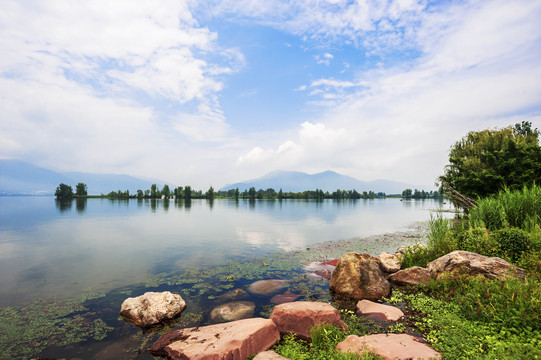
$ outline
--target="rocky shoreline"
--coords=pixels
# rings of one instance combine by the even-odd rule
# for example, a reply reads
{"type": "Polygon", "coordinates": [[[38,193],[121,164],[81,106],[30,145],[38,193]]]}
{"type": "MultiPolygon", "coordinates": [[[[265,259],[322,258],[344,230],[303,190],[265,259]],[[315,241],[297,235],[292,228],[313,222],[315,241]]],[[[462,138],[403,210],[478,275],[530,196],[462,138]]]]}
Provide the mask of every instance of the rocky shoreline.
{"type": "MultiPolygon", "coordinates": [[[[253,307],[246,312],[247,302],[232,302],[219,310],[227,315],[220,318],[219,324],[170,331],[159,338],[148,350],[151,354],[169,359],[244,359],[253,354],[259,354],[253,359],[286,359],[269,350],[285,334],[293,334],[300,339],[310,340],[312,327],[327,324],[346,329],[347,325],[341,320],[338,310],[328,302],[296,301],[297,296],[293,296],[273,308],[269,319],[253,317],[253,307]],[[235,307],[241,308],[239,315],[235,315],[235,307]]],[[[377,257],[365,253],[347,252],[338,258],[323,262],[311,262],[304,267],[312,270],[315,276],[327,277],[316,271],[324,270],[330,273],[329,288],[337,305],[342,299],[356,302],[356,316],[370,318],[385,322],[395,322],[404,318],[404,313],[398,308],[380,303],[384,299],[390,296],[392,287],[427,283],[431,278],[436,280],[443,274],[455,272],[473,274],[489,279],[504,279],[508,276],[524,277],[524,271],[499,258],[492,258],[464,251],[455,251],[430,262],[426,268],[415,267],[400,270],[403,251],[414,251],[425,246],[420,243],[413,247],[402,246],[394,253],[383,252],[377,257]]],[[[383,333],[364,336],[350,335],[336,346],[337,351],[361,354],[368,351],[385,359],[406,359],[415,358],[426,359],[441,358],[440,354],[428,346],[422,338],[405,333],[394,334],[383,333]]],[[[139,297],[127,299],[122,306],[121,314],[126,320],[144,328],[159,322],[158,318],[178,317],[179,311],[165,313],[176,302],[182,302],[176,308],[185,308],[183,298],[175,299],[173,294],[166,292],[161,294],[165,299],[163,304],[153,300],[161,295],[154,293],[149,293],[139,297]],[[147,326],[141,321],[150,319],[147,326]]],[[[342,252],[358,245],[358,240],[343,241],[335,248],[336,242],[323,243],[307,250],[305,260],[312,260],[324,254],[326,249],[342,252]]],[[[248,287],[249,292],[269,296],[288,286],[286,280],[258,280],[248,287]]],[[[372,237],[369,241],[380,242],[383,237],[391,247],[396,239],[422,240],[422,227],[418,226],[415,237],[410,233],[398,233],[372,237]]],[[[242,293],[241,288],[232,291],[242,293]]],[[[330,260],[327,253],[324,260],[330,260]]]]}

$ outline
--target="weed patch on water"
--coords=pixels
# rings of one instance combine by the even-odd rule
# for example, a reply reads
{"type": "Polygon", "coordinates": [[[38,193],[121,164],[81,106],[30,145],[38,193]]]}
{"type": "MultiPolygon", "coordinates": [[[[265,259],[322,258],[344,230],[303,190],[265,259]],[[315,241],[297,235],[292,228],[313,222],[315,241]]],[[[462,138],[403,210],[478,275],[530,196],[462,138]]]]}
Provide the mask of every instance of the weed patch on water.
{"type": "Polygon", "coordinates": [[[49,299],[35,301],[22,307],[8,307],[0,309],[0,358],[5,359],[30,358],[46,348],[52,346],[64,346],[90,340],[103,340],[112,329],[101,319],[96,317],[96,313],[88,310],[85,306],[85,302],[106,296],[99,293],[87,293],[80,297],[64,300],[49,299]]]}

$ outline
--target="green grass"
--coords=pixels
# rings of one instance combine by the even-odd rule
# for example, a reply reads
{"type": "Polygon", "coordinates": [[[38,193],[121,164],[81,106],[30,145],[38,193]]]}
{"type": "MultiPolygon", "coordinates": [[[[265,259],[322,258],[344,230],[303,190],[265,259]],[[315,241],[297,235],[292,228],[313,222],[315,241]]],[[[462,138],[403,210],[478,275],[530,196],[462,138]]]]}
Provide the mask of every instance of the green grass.
{"type": "Polygon", "coordinates": [[[417,293],[402,296],[410,311],[419,314],[413,324],[422,332],[435,349],[441,352],[445,359],[541,359],[541,187],[535,186],[517,191],[505,189],[495,196],[478,200],[477,205],[460,219],[444,219],[440,215],[431,219],[427,248],[412,248],[404,254],[403,267],[423,266],[441,256],[455,250],[465,250],[488,256],[497,256],[529,271],[526,280],[509,278],[504,281],[470,277],[466,274],[451,274],[416,289],[417,293]]]}

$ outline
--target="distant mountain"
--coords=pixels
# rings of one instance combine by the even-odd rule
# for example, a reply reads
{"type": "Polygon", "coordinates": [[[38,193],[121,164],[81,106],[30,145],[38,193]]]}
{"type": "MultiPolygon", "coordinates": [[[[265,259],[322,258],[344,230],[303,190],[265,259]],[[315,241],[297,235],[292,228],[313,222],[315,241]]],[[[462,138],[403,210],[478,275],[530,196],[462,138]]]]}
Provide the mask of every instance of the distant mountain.
{"type": "Polygon", "coordinates": [[[22,161],[10,159],[0,159],[0,195],[53,195],[57,187],[61,183],[65,183],[71,186],[74,190],[77,183],[82,182],[88,185],[88,193],[93,195],[106,194],[113,190],[128,190],[134,194],[138,189],[144,190],[149,189],[154,182],[161,188],[165,183],[162,181],[154,181],[144,180],[128,175],[102,174],[95,174],[76,172],[69,172],[63,173],[50,170],[33,165],[22,161]]]}
{"type": "Polygon", "coordinates": [[[285,171],[275,171],[256,179],[237,183],[226,186],[220,190],[227,190],[234,189],[238,187],[241,192],[252,187],[258,190],[272,188],[277,191],[280,189],[287,192],[298,192],[318,189],[331,192],[338,189],[345,190],[356,190],[360,192],[365,191],[383,192],[387,194],[401,194],[403,190],[409,188],[423,190],[434,190],[434,187],[428,186],[413,185],[389,180],[377,180],[366,182],[344,175],[331,171],[326,171],[311,175],[303,172],[285,171]]]}

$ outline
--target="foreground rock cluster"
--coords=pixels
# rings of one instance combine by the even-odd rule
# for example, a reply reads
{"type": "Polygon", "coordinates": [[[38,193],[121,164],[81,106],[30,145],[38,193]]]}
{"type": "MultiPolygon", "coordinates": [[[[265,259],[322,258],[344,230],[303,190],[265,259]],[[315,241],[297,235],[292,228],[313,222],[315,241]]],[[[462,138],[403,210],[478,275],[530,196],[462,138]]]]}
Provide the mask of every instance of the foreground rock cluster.
{"type": "MultiPolygon", "coordinates": [[[[338,310],[328,303],[295,301],[298,296],[286,294],[275,295],[270,302],[276,304],[269,319],[254,318],[255,303],[239,300],[248,295],[244,290],[238,289],[222,296],[225,303],[212,310],[211,319],[219,324],[171,331],[161,336],[149,349],[152,354],[170,359],[187,359],[214,360],[223,359],[240,360],[257,353],[255,360],[276,359],[286,359],[269,350],[285,334],[294,334],[299,338],[309,340],[313,326],[328,324],[347,330],[347,325],[342,322],[338,310]]],[[[424,284],[445,274],[460,272],[492,279],[501,279],[511,276],[524,277],[524,271],[499,258],[491,258],[465,251],[455,251],[429,263],[426,268],[416,267],[400,270],[403,250],[401,247],[395,254],[383,253],[376,258],[367,254],[347,253],[340,258],[325,263],[311,264],[313,275],[330,279],[330,290],[336,297],[356,300],[356,316],[365,316],[380,321],[398,321],[405,315],[400,309],[376,302],[390,295],[392,286],[424,284]]],[[[440,354],[433,350],[420,338],[406,334],[377,334],[362,337],[351,335],[337,346],[337,350],[359,354],[368,351],[387,359],[424,359],[441,358],[440,354]]],[[[147,293],[139,297],[127,299],[122,305],[120,314],[128,321],[144,328],[177,316],[183,311],[186,305],[178,294],[165,293],[147,293]]],[[[287,286],[287,282],[280,280],[255,281],[247,290],[255,294],[271,295],[287,286]]]]}

